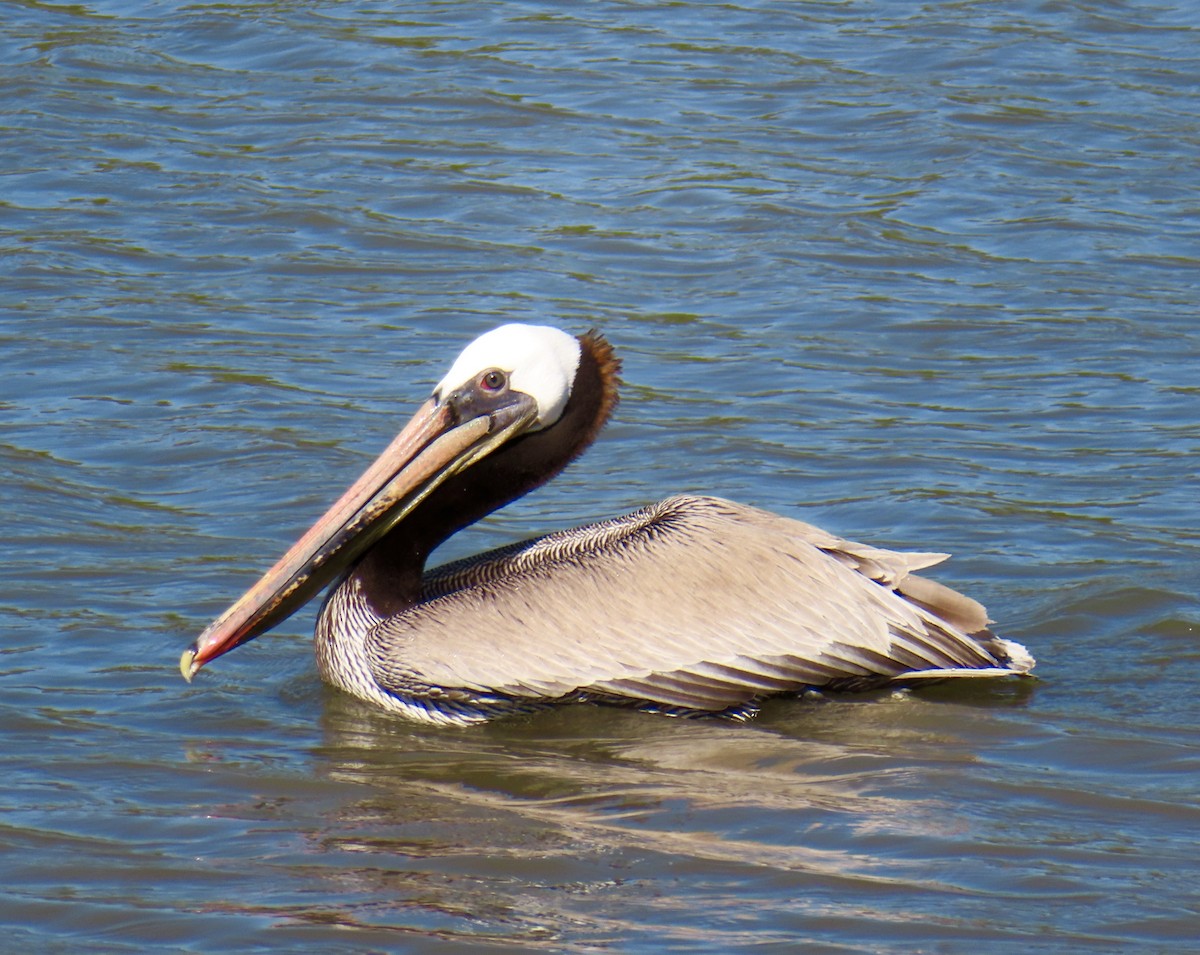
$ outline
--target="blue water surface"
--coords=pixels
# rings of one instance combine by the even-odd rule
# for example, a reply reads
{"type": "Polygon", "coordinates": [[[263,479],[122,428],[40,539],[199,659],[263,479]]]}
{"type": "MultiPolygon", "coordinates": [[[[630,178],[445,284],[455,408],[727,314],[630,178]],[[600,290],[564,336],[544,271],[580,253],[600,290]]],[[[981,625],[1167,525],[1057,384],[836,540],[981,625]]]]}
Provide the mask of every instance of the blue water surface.
{"type": "Polygon", "coordinates": [[[0,412],[6,543],[0,551],[0,924],[11,951],[1086,952],[1189,950],[1200,922],[1198,689],[1200,258],[1199,8],[1183,2],[549,2],[318,3],[8,3],[0,17],[0,412]],[[619,512],[679,491],[718,493],[884,546],[954,553],[936,576],[986,602],[999,631],[1035,652],[1040,680],[897,696],[772,702],[756,723],[736,726],[581,708],[464,731],[408,726],[320,686],[310,652],[311,610],[182,684],[179,652],[284,549],[390,439],[471,336],[511,320],[603,331],[624,358],[623,404],[595,448],[557,481],[445,545],[447,558],[619,512]]]}

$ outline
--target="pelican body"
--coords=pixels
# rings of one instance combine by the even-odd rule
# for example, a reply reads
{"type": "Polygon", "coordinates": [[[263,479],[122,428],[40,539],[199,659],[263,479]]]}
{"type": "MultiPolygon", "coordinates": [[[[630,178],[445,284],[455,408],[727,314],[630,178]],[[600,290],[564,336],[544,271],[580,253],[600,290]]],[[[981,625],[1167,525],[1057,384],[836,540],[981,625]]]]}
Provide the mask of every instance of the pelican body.
{"type": "Polygon", "coordinates": [[[944,554],[894,552],[843,539],[798,521],[714,497],[677,496],[614,519],[543,536],[425,572],[426,557],[448,536],[551,479],[592,443],[616,406],[619,364],[606,340],[594,332],[575,338],[555,328],[506,324],[469,344],[412,419],[374,463],[286,554],[183,653],[180,669],[189,682],[204,664],[279,624],[332,582],[315,627],[316,656],[321,676],[336,687],[393,712],[433,723],[466,724],[563,703],[615,703],[683,715],[751,716],[763,698],[811,689],[854,690],[956,678],[1025,675],[1035,663],[1024,647],[991,634],[985,609],[974,600],[912,572],[945,560],[944,554]]]}

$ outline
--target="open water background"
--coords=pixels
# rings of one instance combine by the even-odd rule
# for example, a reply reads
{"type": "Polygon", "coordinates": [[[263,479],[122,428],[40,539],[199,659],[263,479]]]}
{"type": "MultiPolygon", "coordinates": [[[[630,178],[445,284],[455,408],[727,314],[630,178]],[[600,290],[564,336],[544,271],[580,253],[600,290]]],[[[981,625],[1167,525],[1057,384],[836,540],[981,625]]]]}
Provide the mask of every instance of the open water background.
{"type": "Polygon", "coordinates": [[[1200,916],[1200,603],[1200,380],[1200,6],[1180,0],[701,2],[156,3],[0,3],[0,462],[5,523],[0,575],[0,950],[18,952],[1176,952],[1196,949],[1200,916]],[[1040,681],[860,700],[779,701],[748,727],[578,709],[464,731],[408,726],[320,686],[310,656],[311,610],[183,684],[175,667],[181,649],[283,549],[391,437],[467,338],[511,319],[603,329],[626,359],[624,404],[599,444],[558,482],[447,545],[449,557],[627,509],[676,491],[717,492],[879,544],[954,552],[937,576],[985,601],[1002,630],[1038,655],[1040,681]]]}

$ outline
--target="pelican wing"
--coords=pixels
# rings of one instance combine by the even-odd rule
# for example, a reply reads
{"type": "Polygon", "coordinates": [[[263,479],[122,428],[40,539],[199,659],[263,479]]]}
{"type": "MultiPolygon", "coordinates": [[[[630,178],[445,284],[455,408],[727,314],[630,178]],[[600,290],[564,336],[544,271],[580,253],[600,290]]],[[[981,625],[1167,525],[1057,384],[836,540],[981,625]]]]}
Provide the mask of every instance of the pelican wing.
{"type": "Polygon", "coordinates": [[[842,540],[809,525],[715,498],[675,497],[618,519],[548,536],[442,568],[428,577],[424,602],[377,625],[367,637],[367,660],[377,682],[386,689],[411,695],[450,696],[463,702],[501,697],[543,701],[572,694],[631,697],[694,710],[719,710],[779,691],[859,681],[884,681],[916,671],[930,675],[994,675],[1012,672],[979,604],[945,587],[911,575],[911,571],[943,560],[945,555],[897,553],[842,540]]]}

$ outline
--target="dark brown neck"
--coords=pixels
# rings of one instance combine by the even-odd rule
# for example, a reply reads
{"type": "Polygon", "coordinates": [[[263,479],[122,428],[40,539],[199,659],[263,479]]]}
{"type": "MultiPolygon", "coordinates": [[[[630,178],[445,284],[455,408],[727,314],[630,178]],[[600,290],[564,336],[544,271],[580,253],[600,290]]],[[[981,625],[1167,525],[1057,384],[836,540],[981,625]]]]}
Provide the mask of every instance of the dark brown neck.
{"type": "Polygon", "coordinates": [[[552,479],[591,444],[616,405],[619,364],[607,342],[593,331],[581,337],[581,356],[571,395],[560,419],[554,425],[519,437],[441,485],[363,558],[350,574],[358,581],[371,606],[383,618],[398,613],[419,601],[422,576],[429,553],[451,535],[552,479]]]}

